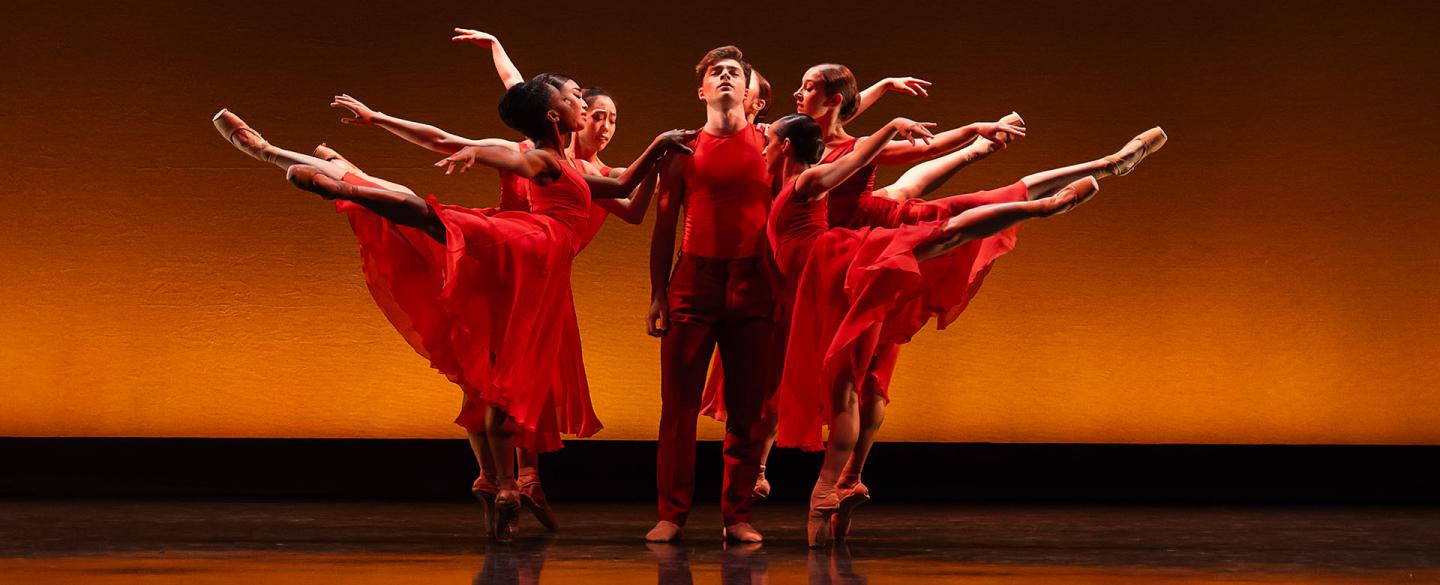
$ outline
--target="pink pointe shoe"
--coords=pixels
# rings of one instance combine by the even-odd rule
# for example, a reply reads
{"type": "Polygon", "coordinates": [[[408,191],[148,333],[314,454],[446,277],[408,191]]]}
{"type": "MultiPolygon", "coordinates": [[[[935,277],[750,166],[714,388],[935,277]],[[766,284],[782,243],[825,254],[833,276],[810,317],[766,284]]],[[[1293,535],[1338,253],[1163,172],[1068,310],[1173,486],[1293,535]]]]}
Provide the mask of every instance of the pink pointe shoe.
{"type": "Polygon", "coordinates": [[[771,488],[770,482],[765,478],[765,466],[761,465],[759,471],[753,493],[753,497],[757,500],[766,499],[770,494],[771,488]]]}
{"type": "Polygon", "coordinates": [[[481,474],[472,484],[471,492],[482,505],[485,525],[485,536],[490,537],[494,536],[495,499],[498,489],[487,479],[481,474]]]}
{"type": "Polygon", "coordinates": [[[837,494],[838,504],[833,523],[833,537],[836,542],[842,542],[847,538],[850,531],[853,513],[856,508],[870,500],[870,494],[868,488],[862,483],[858,482],[851,487],[838,489],[837,494]]]}
{"type": "Polygon", "coordinates": [[[1111,173],[1116,176],[1122,176],[1129,173],[1147,156],[1161,149],[1167,141],[1168,137],[1161,127],[1157,126],[1140,134],[1133,139],[1116,154],[1105,157],[1111,173]]]}
{"type": "Polygon", "coordinates": [[[265,162],[270,162],[266,152],[272,147],[258,132],[251,128],[239,117],[226,109],[221,109],[212,119],[212,123],[220,134],[237,149],[258,160],[265,162]]]}
{"type": "Polygon", "coordinates": [[[817,504],[812,504],[807,517],[806,529],[808,545],[812,548],[818,548],[830,545],[833,541],[833,521],[838,508],[838,501],[833,493],[829,498],[817,504]]]}
{"type": "Polygon", "coordinates": [[[526,478],[519,481],[519,494],[521,504],[532,513],[547,531],[553,532],[558,530],[559,526],[558,520],[548,502],[539,480],[526,478]]]}
{"type": "Polygon", "coordinates": [[[493,526],[493,539],[498,542],[512,542],[518,532],[518,523],[519,511],[521,506],[518,491],[514,490],[502,490],[497,493],[495,500],[495,510],[493,526]]]}
{"type": "Polygon", "coordinates": [[[1047,206],[1041,214],[1045,217],[1051,217],[1068,211],[1093,197],[1099,190],[1098,182],[1092,177],[1086,177],[1071,183],[1051,196],[1040,200],[1047,206]]]}

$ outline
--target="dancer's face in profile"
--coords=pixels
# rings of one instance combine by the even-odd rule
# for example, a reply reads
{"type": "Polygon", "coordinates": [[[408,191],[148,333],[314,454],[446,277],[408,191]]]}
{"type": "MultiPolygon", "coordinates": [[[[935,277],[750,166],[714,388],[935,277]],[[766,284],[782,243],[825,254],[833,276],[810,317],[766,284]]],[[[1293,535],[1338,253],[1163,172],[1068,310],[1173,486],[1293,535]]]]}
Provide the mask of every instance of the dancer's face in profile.
{"type": "Polygon", "coordinates": [[[740,62],[734,59],[721,59],[710,65],[706,72],[699,90],[699,98],[709,104],[728,106],[739,103],[744,99],[746,85],[746,80],[743,67],[740,62]]]}
{"type": "Polygon", "coordinates": [[[577,134],[577,139],[591,152],[599,153],[604,150],[613,137],[618,125],[618,115],[615,103],[609,96],[599,95],[591,98],[586,108],[582,127],[577,134]]]}
{"type": "Polygon", "coordinates": [[[804,114],[819,120],[825,116],[831,108],[837,108],[841,105],[842,99],[840,95],[827,96],[824,92],[823,78],[816,68],[810,68],[803,77],[800,88],[795,91],[793,95],[796,101],[797,113],[804,114]]]}
{"type": "Polygon", "coordinates": [[[773,176],[778,176],[782,168],[786,158],[790,153],[789,143],[778,136],[776,124],[771,124],[766,129],[766,145],[762,151],[762,155],[766,162],[767,172],[773,176]]]}
{"type": "Polygon", "coordinates": [[[576,82],[569,81],[562,88],[551,96],[551,110],[558,115],[557,126],[562,133],[578,132],[583,125],[583,116],[585,109],[585,103],[581,96],[581,90],[576,82]]]}

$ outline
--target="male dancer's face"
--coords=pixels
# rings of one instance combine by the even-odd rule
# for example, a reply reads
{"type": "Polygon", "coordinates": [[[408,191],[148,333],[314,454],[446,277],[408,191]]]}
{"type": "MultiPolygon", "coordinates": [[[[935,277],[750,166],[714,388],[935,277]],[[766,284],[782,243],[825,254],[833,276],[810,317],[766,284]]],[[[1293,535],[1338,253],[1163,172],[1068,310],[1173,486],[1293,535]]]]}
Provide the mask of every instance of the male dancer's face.
{"type": "Polygon", "coordinates": [[[699,89],[699,98],[710,106],[726,109],[743,106],[747,83],[742,64],[734,59],[721,59],[711,64],[706,71],[699,89]]]}

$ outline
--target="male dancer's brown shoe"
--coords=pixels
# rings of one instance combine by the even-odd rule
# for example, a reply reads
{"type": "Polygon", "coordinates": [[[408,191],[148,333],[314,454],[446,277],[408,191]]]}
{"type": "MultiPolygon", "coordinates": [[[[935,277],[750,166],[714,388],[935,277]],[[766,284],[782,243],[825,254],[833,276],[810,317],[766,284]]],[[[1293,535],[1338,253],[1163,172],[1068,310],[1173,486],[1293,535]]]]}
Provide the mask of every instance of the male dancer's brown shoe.
{"type": "Polygon", "coordinates": [[[544,492],[538,479],[522,478],[518,484],[521,504],[533,514],[546,530],[553,532],[559,529],[558,519],[549,505],[544,492]]]}
{"type": "Polygon", "coordinates": [[[1143,158],[1161,149],[1167,141],[1168,137],[1161,127],[1157,126],[1140,134],[1133,139],[1116,154],[1104,158],[1109,164],[1109,171],[1116,176],[1122,176],[1131,172],[1143,158]]]}
{"type": "Polygon", "coordinates": [[[746,543],[758,543],[763,542],[763,535],[749,523],[742,522],[722,528],[722,535],[726,541],[730,541],[746,543]]]}
{"type": "Polygon", "coordinates": [[[667,543],[677,541],[681,536],[682,530],[681,526],[672,522],[662,520],[655,525],[644,537],[647,542],[656,543],[667,543]]]}
{"type": "Polygon", "coordinates": [[[266,151],[270,148],[270,144],[256,131],[248,126],[244,121],[227,109],[221,109],[212,119],[213,124],[222,136],[236,148],[258,160],[265,162],[270,162],[266,151]]]}
{"type": "Polygon", "coordinates": [[[870,500],[869,489],[858,481],[851,487],[837,489],[838,504],[833,523],[833,534],[835,542],[841,542],[847,538],[850,530],[854,509],[870,500]]]}

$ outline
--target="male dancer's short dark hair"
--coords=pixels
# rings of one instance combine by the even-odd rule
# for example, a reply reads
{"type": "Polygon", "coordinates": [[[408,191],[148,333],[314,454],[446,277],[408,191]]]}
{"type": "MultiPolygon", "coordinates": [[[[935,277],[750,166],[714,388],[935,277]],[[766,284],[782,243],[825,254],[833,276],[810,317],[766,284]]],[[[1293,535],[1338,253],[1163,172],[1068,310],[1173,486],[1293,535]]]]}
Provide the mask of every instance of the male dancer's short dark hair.
{"type": "Polygon", "coordinates": [[[709,68],[719,61],[727,59],[732,59],[738,61],[742,68],[747,86],[752,72],[752,66],[744,58],[742,51],[734,45],[726,45],[711,50],[700,60],[695,69],[697,87],[702,85],[705,75],[709,68]]]}

